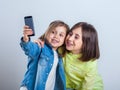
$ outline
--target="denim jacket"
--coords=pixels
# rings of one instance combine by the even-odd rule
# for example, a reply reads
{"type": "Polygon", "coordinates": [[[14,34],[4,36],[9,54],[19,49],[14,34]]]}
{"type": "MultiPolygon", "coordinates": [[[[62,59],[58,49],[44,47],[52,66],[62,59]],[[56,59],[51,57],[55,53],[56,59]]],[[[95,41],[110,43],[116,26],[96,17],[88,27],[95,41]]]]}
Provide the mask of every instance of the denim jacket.
{"type": "MultiPolygon", "coordinates": [[[[42,48],[40,47],[36,44],[30,41],[26,43],[27,42],[23,42],[22,38],[21,41],[20,45],[23,50],[28,57],[28,61],[27,70],[24,76],[24,78],[21,84],[21,86],[23,86],[27,87],[28,90],[45,90],[45,86],[47,79],[52,67],[54,58],[53,50],[52,50],[51,46],[45,43],[44,47],[42,48]],[[37,72],[39,75],[39,83],[35,83],[36,81],[37,72]],[[36,84],[37,84],[37,88],[35,89],[36,84]],[[39,70],[38,68],[39,66],[39,70]]],[[[62,60],[62,59],[59,55],[59,60],[56,70],[56,78],[54,90],[66,90],[66,83],[64,71],[62,60]]]]}

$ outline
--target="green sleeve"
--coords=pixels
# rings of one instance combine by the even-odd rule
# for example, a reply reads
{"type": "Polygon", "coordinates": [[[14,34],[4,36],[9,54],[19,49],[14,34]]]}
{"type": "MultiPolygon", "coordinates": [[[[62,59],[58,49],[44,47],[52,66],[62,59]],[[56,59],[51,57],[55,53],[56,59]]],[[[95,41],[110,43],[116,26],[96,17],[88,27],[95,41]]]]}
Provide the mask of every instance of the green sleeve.
{"type": "Polygon", "coordinates": [[[85,75],[82,83],[82,87],[79,89],[77,90],[103,90],[103,83],[101,78],[98,73],[97,66],[97,62],[95,61],[91,62],[89,62],[87,66],[86,64],[85,73],[85,75]]]}

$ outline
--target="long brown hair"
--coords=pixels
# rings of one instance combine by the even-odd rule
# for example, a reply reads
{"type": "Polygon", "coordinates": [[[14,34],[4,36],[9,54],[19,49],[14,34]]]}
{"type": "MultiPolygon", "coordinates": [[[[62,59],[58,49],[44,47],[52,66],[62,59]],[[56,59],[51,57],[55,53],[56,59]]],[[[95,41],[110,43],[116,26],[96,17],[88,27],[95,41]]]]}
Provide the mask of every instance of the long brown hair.
{"type": "Polygon", "coordinates": [[[82,41],[83,43],[81,51],[82,56],[79,58],[79,60],[84,61],[88,61],[92,59],[93,60],[95,60],[99,58],[100,56],[99,48],[98,41],[98,37],[97,32],[93,25],[89,24],[85,22],[79,22],[73,26],[70,31],[71,31],[77,28],[81,27],[82,29],[82,41]]]}

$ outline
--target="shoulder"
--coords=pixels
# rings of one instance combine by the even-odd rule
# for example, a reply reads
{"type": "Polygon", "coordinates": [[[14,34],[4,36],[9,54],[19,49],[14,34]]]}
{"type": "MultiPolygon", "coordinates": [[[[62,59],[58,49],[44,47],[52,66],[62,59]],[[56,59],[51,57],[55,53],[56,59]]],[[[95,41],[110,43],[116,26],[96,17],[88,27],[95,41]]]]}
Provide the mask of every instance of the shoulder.
{"type": "Polygon", "coordinates": [[[86,62],[85,66],[86,72],[90,73],[94,73],[98,71],[97,66],[97,60],[93,60],[95,61],[90,61],[86,62]]]}
{"type": "Polygon", "coordinates": [[[93,60],[95,61],[91,60],[87,62],[85,62],[86,67],[89,68],[93,68],[97,66],[97,60],[93,60]]]}

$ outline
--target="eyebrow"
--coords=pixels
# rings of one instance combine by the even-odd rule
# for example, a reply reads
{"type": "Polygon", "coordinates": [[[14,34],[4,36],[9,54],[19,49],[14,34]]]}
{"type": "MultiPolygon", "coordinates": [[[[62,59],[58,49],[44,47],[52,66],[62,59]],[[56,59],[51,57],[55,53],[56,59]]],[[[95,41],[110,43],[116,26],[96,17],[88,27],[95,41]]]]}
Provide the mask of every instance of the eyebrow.
{"type": "MultiPolygon", "coordinates": [[[[79,36],[80,37],[82,35],[75,33],[74,32],[75,36],[79,36]]],[[[71,32],[73,33],[72,30],[71,32]]]]}
{"type": "Polygon", "coordinates": [[[80,37],[80,35],[78,34],[76,34],[74,35],[80,37]]]}
{"type": "Polygon", "coordinates": [[[67,33],[62,32],[59,34],[64,34],[65,35],[67,33]]]}

